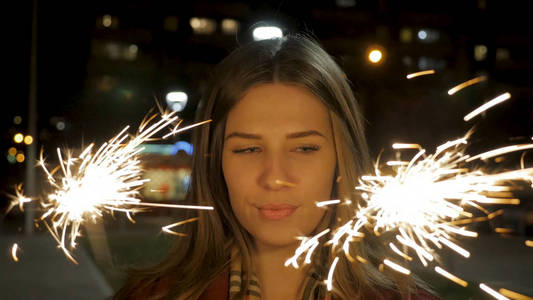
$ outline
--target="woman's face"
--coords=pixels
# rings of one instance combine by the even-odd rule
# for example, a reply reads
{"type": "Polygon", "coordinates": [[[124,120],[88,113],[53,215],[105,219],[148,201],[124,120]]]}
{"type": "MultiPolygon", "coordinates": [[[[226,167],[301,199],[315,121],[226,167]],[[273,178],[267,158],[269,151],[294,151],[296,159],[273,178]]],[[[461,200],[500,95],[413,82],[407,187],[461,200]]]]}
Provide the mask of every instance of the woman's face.
{"type": "Polygon", "coordinates": [[[330,199],[335,175],[336,157],[328,110],[314,94],[304,88],[283,84],[275,83],[261,85],[251,88],[229,113],[226,125],[222,161],[223,174],[226,182],[233,211],[240,223],[254,238],[257,246],[284,246],[296,243],[295,237],[309,234],[314,230],[324,214],[324,209],[316,207],[315,202],[330,199]]]}

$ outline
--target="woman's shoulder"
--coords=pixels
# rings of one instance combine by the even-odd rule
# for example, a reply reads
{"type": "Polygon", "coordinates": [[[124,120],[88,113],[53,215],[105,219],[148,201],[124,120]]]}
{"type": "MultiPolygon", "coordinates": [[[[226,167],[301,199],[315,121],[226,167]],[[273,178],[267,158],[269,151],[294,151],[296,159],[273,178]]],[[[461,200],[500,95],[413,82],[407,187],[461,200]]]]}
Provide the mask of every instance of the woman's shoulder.
{"type": "Polygon", "coordinates": [[[417,294],[412,295],[411,300],[438,300],[439,298],[434,295],[423,289],[419,289],[417,294]]]}
{"type": "Polygon", "coordinates": [[[227,299],[229,294],[229,268],[225,268],[218,277],[214,279],[214,280],[208,287],[204,292],[197,300],[220,300],[227,299]]]}

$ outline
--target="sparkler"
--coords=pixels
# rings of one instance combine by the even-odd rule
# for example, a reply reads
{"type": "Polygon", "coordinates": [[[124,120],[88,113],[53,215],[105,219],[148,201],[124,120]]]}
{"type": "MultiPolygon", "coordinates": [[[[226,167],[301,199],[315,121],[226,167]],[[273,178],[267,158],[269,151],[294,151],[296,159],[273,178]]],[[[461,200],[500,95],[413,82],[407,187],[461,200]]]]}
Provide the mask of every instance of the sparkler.
{"type": "MultiPolygon", "coordinates": [[[[533,144],[519,147],[506,147],[471,156],[463,153],[469,134],[439,146],[434,154],[426,155],[426,150],[416,144],[394,144],[393,149],[417,149],[417,152],[410,161],[393,164],[395,169],[394,175],[384,175],[376,162],[375,174],[362,176],[356,189],[361,192],[363,203],[358,207],[352,220],[332,231],[332,235],[327,243],[334,247],[341,246],[346,256],[350,258],[350,244],[361,240],[365,229],[379,236],[387,232],[395,232],[395,240],[390,242],[389,246],[393,253],[402,259],[412,261],[410,253],[414,253],[425,267],[435,260],[436,252],[446,247],[465,257],[470,257],[470,252],[458,245],[455,236],[477,237],[477,233],[464,227],[468,224],[491,219],[502,213],[501,209],[491,213],[481,205],[502,204],[520,204],[519,200],[511,197],[512,187],[509,182],[526,181],[533,175],[533,167],[491,174],[487,174],[478,169],[473,171],[468,168],[469,163],[490,158],[504,153],[532,148],[533,144]],[[474,211],[484,213],[483,217],[474,217],[474,211]]],[[[286,262],[298,268],[298,258],[305,254],[306,258],[304,263],[310,262],[310,254],[317,246],[318,238],[304,239],[293,257],[286,262]]],[[[385,256],[382,263],[398,272],[408,275],[411,271],[385,256]]],[[[435,271],[446,278],[464,286],[468,283],[438,266],[435,271]]],[[[317,203],[317,206],[340,204],[340,200],[330,200],[317,203]]]]}
{"type": "MultiPolygon", "coordinates": [[[[167,128],[173,127],[163,138],[176,134],[184,130],[209,122],[210,120],[194,124],[183,128],[178,128],[181,122],[174,113],[162,113],[159,120],[154,121],[157,115],[153,115],[142,122],[136,135],[132,136],[127,134],[128,126],[107,142],[94,151],[94,144],[90,144],[78,156],[74,156],[70,151],[57,149],[59,164],[51,170],[47,167],[42,153],[38,164],[42,167],[52,190],[40,203],[44,211],[38,220],[43,222],[66,256],[73,262],[77,263],[69,251],[76,247],[76,240],[81,234],[80,226],[89,221],[95,222],[106,214],[112,215],[116,212],[123,212],[130,221],[134,222],[132,214],[143,211],[148,207],[155,207],[212,210],[214,207],[206,206],[180,205],[144,202],[139,199],[139,189],[150,179],[141,179],[142,171],[139,153],[143,150],[142,143],[155,139],[157,133],[167,128]]],[[[13,202],[21,206],[28,201],[23,195],[20,187],[13,202]]],[[[178,225],[172,224],[163,228],[164,232],[172,232],[169,228],[178,225]]],[[[188,220],[180,223],[191,222],[188,220]]]]}
{"type": "MultiPolygon", "coordinates": [[[[408,253],[414,253],[426,268],[430,262],[437,264],[434,269],[436,273],[462,286],[467,286],[468,282],[443,269],[435,259],[438,251],[445,246],[466,258],[470,257],[470,252],[456,243],[456,237],[460,236],[476,238],[478,233],[465,228],[468,224],[489,220],[501,214],[502,210],[491,212],[483,205],[503,204],[514,205],[520,204],[520,200],[512,197],[513,183],[530,181],[533,188],[533,168],[525,168],[522,155],[521,169],[491,174],[469,167],[472,162],[481,161],[512,152],[533,149],[533,144],[514,145],[496,149],[472,156],[464,153],[470,133],[463,137],[440,145],[433,154],[428,155],[419,144],[394,143],[393,149],[402,150],[413,149],[418,151],[409,161],[390,161],[385,164],[394,169],[393,174],[384,175],[378,161],[375,165],[374,175],[363,175],[355,189],[361,193],[362,201],[355,210],[353,218],[340,227],[331,229],[330,238],[324,244],[332,246],[332,253],[338,253],[341,249],[350,261],[355,261],[350,252],[352,243],[357,243],[365,236],[364,231],[368,231],[379,237],[388,232],[396,238],[388,244],[394,255],[408,262],[414,260],[408,253]],[[482,212],[485,216],[475,217],[474,212],[482,212]]],[[[312,254],[319,244],[319,239],[330,232],[330,228],[311,238],[304,238],[292,257],[287,260],[285,264],[298,268],[301,257],[305,254],[304,264],[310,263],[312,254]]],[[[490,108],[510,98],[510,93],[504,93],[481,106],[465,116],[464,120],[468,121],[490,108]]],[[[387,257],[381,257],[380,271],[386,266],[405,275],[411,274],[410,270],[387,257]]],[[[481,76],[460,84],[449,90],[447,94],[452,95],[464,88],[486,80],[486,76],[481,76]]],[[[480,288],[497,299],[508,299],[485,284],[480,284],[480,288]]],[[[332,290],[332,274],[338,261],[336,256],[325,281],[328,290],[332,290]]],[[[435,73],[429,70],[407,75],[407,79],[435,73]]],[[[340,199],[317,202],[318,207],[340,203],[340,199]]],[[[356,259],[362,263],[367,263],[366,259],[356,254],[356,259]]],[[[533,246],[533,241],[525,241],[526,246],[533,246]]],[[[499,228],[500,233],[508,233],[507,229],[499,228]]]]}

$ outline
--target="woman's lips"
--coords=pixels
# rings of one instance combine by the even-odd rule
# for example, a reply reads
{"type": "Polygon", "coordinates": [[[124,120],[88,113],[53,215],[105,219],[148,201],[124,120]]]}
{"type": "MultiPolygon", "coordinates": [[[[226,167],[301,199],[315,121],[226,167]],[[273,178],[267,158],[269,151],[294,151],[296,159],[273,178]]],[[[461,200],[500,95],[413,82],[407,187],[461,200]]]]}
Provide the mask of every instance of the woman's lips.
{"type": "Polygon", "coordinates": [[[294,212],[297,208],[298,207],[293,205],[287,204],[267,204],[269,205],[265,205],[258,207],[258,209],[261,215],[265,218],[271,220],[280,220],[288,217],[294,213],[294,212]]]}

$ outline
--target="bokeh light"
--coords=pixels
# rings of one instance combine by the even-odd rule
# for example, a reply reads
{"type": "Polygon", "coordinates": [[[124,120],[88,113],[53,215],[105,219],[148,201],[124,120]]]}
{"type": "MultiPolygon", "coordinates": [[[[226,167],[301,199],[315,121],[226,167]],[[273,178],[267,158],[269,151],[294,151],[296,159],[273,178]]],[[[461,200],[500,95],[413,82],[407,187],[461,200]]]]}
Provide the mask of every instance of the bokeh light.
{"type": "Polygon", "coordinates": [[[24,139],[24,135],[21,133],[16,133],[13,138],[14,142],[17,143],[22,143],[24,139]]]}
{"type": "Polygon", "coordinates": [[[30,135],[28,135],[24,137],[24,143],[27,145],[31,145],[33,142],[33,137],[30,135]]]}
{"type": "Polygon", "coordinates": [[[14,155],[9,155],[8,153],[7,158],[8,162],[12,164],[16,163],[16,159],[14,155]]]}
{"type": "Polygon", "coordinates": [[[25,158],[25,155],[22,153],[18,153],[15,157],[17,162],[21,163],[24,162],[25,158]]]}
{"type": "Polygon", "coordinates": [[[108,28],[111,27],[112,23],[112,17],[109,15],[104,15],[102,18],[102,24],[103,26],[108,28]]]}
{"type": "Polygon", "coordinates": [[[17,152],[17,149],[14,147],[12,147],[8,149],[8,154],[12,156],[15,156],[17,152]]]}
{"type": "Polygon", "coordinates": [[[374,49],[370,51],[368,55],[368,59],[371,63],[376,64],[382,61],[383,56],[383,52],[381,50],[377,49],[374,49]]]}

